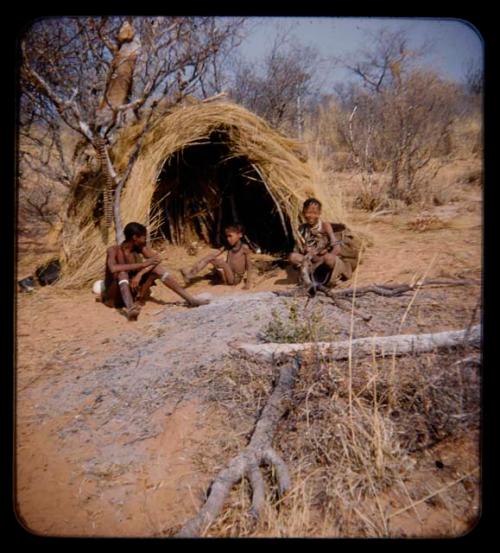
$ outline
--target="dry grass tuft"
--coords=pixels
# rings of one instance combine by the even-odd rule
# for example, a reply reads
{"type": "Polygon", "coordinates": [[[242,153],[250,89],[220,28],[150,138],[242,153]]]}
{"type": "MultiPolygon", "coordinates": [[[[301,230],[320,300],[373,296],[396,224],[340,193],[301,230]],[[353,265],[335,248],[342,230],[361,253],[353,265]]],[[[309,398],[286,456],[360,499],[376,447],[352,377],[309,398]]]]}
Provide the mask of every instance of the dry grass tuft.
{"type": "Polygon", "coordinates": [[[320,304],[316,304],[313,310],[305,313],[301,302],[295,298],[291,298],[285,301],[286,310],[283,314],[274,309],[271,312],[272,316],[271,320],[264,329],[262,333],[263,341],[282,343],[291,343],[323,341],[332,339],[332,333],[331,326],[325,317],[320,304]]]}

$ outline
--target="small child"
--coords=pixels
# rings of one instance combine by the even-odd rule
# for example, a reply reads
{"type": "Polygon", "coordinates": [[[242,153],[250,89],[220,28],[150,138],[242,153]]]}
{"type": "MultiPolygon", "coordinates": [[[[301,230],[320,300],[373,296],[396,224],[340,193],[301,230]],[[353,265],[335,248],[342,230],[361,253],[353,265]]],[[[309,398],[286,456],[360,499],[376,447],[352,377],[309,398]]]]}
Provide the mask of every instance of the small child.
{"type": "Polygon", "coordinates": [[[196,275],[210,263],[219,274],[224,284],[231,285],[236,285],[240,283],[246,273],[246,280],[244,288],[249,290],[253,283],[253,267],[250,256],[251,251],[248,245],[243,242],[244,229],[241,224],[232,224],[225,227],[224,231],[226,240],[229,247],[221,249],[201,259],[190,270],[182,269],[181,273],[187,285],[196,275]],[[227,251],[226,261],[217,258],[225,251],[227,251]]]}

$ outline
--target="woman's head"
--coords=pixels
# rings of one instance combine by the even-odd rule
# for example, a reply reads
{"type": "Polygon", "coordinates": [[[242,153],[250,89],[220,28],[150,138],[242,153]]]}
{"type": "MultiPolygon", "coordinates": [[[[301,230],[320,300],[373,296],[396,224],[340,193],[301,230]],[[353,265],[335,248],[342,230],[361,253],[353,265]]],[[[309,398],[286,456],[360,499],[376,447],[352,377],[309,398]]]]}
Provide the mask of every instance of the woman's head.
{"type": "Polygon", "coordinates": [[[309,225],[313,225],[317,224],[320,218],[321,214],[322,205],[320,201],[314,198],[309,198],[304,202],[302,211],[304,218],[309,225]]]}

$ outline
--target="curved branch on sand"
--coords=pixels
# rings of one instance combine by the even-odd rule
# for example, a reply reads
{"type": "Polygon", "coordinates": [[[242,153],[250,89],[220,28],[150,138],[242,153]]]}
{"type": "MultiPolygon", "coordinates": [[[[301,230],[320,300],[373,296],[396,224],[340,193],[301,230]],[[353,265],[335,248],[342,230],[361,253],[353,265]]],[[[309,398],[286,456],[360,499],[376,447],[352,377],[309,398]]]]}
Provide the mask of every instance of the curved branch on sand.
{"type": "Polygon", "coordinates": [[[299,360],[295,358],[280,368],[279,380],[261,414],[249,443],[241,453],[230,461],[226,468],[220,471],[212,483],[208,497],[198,514],[187,522],[175,536],[180,537],[193,537],[202,535],[214,521],[222,509],[225,501],[233,486],[243,478],[248,478],[253,491],[251,513],[255,518],[259,518],[263,511],[265,503],[265,485],[263,477],[260,471],[260,466],[266,464],[274,467],[280,496],[282,496],[290,489],[291,483],[289,472],[286,464],[271,444],[279,422],[281,418],[286,412],[300,364],[299,360]]]}

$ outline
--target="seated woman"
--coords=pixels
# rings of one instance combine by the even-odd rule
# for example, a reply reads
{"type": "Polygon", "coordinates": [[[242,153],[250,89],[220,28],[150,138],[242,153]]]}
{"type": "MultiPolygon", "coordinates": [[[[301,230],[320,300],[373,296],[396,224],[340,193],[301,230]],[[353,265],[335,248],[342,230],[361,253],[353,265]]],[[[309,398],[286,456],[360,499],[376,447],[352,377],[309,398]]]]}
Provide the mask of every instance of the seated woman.
{"type": "Polygon", "coordinates": [[[302,238],[302,243],[296,245],[293,252],[289,255],[289,260],[295,267],[303,269],[303,278],[310,287],[321,285],[335,284],[339,280],[348,280],[357,264],[359,249],[356,245],[354,238],[343,224],[337,226],[342,229],[342,238],[338,239],[334,232],[332,224],[321,220],[322,203],[314,198],[309,198],[304,203],[302,213],[306,222],[299,227],[299,232],[302,238]]]}

